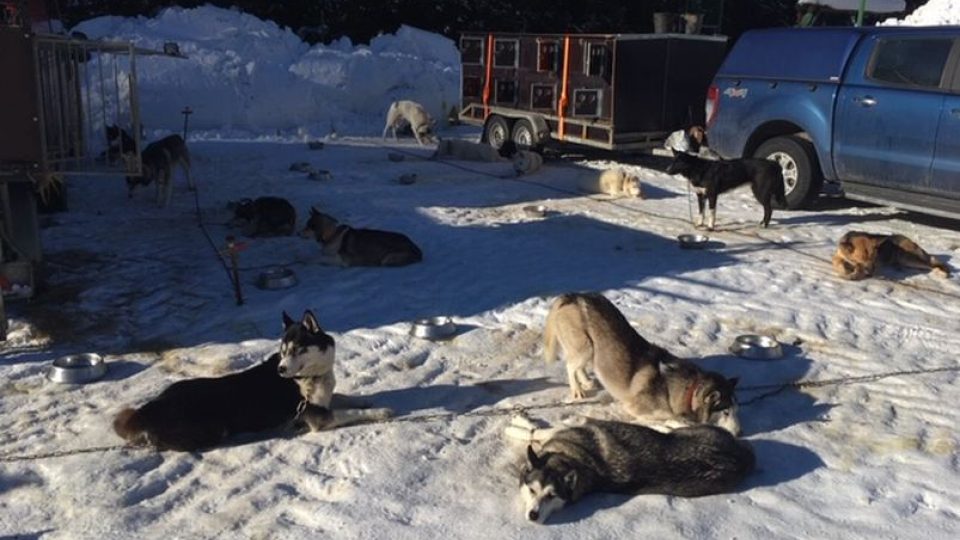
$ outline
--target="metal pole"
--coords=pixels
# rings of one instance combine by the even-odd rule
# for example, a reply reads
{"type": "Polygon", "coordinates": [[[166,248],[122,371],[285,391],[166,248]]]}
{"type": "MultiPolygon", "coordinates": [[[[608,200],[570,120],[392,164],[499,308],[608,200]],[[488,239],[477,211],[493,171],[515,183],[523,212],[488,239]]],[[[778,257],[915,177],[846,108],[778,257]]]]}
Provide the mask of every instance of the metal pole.
{"type": "Polygon", "coordinates": [[[238,262],[237,256],[239,249],[234,237],[232,235],[226,237],[227,247],[231,265],[231,272],[237,306],[239,306],[244,304],[239,275],[238,262]]]}
{"type": "Polygon", "coordinates": [[[183,140],[186,141],[188,134],[188,120],[189,116],[193,111],[188,105],[180,112],[184,117],[183,136],[183,140]]]}
{"type": "Polygon", "coordinates": [[[859,8],[856,20],[855,26],[860,27],[863,25],[863,21],[866,8],[867,0],[860,0],[859,8]]]}

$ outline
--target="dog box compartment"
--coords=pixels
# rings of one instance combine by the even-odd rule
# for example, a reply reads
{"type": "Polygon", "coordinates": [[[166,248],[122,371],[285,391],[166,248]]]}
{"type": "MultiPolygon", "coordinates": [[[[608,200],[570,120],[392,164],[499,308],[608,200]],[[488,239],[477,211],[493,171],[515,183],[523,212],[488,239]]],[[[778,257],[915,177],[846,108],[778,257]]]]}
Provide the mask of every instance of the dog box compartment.
{"type": "Polygon", "coordinates": [[[675,130],[705,123],[704,105],[708,86],[726,54],[727,37],[677,34],[554,34],[464,33],[460,41],[462,63],[461,108],[459,120],[482,127],[492,115],[504,117],[510,122],[525,118],[536,126],[539,133],[556,142],[580,144],[614,150],[646,149],[660,146],[667,136],[675,130]]]}

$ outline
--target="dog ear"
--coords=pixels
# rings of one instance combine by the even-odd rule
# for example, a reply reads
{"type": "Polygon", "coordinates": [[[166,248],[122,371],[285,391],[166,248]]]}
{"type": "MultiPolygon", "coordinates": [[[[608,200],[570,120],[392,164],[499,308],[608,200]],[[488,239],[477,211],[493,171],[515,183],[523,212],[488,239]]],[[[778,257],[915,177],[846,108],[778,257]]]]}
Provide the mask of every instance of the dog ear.
{"type": "Polygon", "coordinates": [[[532,445],[528,445],[527,450],[527,458],[529,463],[534,469],[538,469],[542,467],[543,461],[541,457],[537,455],[533,449],[532,445]]]}
{"type": "Polygon", "coordinates": [[[718,390],[712,390],[704,399],[704,400],[708,410],[714,405],[718,404],[721,399],[721,392],[718,390]]]}
{"type": "Polygon", "coordinates": [[[576,470],[571,470],[565,475],[563,480],[565,484],[569,490],[573,491],[576,485],[577,479],[577,474],[576,470]]]}
{"type": "Polygon", "coordinates": [[[312,333],[319,333],[321,329],[314,315],[311,310],[305,310],[301,323],[306,329],[312,333]]]}
{"type": "Polygon", "coordinates": [[[739,381],[739,377],[735,377],[728,379],[728,382],[729,388],[734,389],[737,385],[739,381]]]}
{"type": "Polygon", "coordinates": [[[295,322],[284,310],[282,315],[283,325],[284,332],[285,331],[291,326],[296,323],[295,322]]]}
{"type": "Polygon", "coordinates": [[[315,207],[311,206],[310,210],[311,216],[316,215],[320,213],[315,207]]]}

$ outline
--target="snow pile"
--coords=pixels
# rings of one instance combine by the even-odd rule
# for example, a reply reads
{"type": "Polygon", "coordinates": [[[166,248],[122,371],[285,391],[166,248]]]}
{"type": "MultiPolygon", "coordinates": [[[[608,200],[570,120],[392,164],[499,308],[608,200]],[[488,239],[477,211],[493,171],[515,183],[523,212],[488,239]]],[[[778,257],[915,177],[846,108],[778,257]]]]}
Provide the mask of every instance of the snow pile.
{"type": "Polygon", "coordinates": [[[960,24],[960,0],[931,0],[902,19],[889,19],[880,24],[882,25],[899,26],[931,26],[954,25],[960,24]]]}
{"type": "Polygon", "coordinates": [[[369,46],[353,46],[347,38],[328,45],[309,46],[289,29],[238,11],[206,6],[190,9],[168,8],[154,18],[102,17],[83,22],[75,28],[93,39],[127,40],[142,48],[161,50],[164,42],[175,41],[186,59],[157,56],[139,56],[137,65],[142,121],[148,129],[179,130],[182,120],[179,113],[187,104],[194,110],[190,125],[196,130],[216,130],[223,135],[239,132],[262,135],[289,132],[372,134],[382,129],[383,117],[391,100],[410,99],[420,102],[439,120],[456,101],[459,87],[459,54],[453,41],[434,34],[404,26],[395,34],[376,37],[369,46]]]}

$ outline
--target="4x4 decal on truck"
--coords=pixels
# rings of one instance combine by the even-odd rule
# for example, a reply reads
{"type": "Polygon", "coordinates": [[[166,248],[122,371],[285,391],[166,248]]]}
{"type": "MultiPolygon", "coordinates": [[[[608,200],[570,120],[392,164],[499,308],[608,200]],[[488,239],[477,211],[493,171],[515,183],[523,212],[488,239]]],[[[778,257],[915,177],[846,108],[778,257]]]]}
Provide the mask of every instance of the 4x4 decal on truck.
{"type": "Polygon", "coordinates": [[[729,87],[723,91],[724,95],[731,98],[746,98],[748,93],[748,88],[743,88],[729,87]]]}

